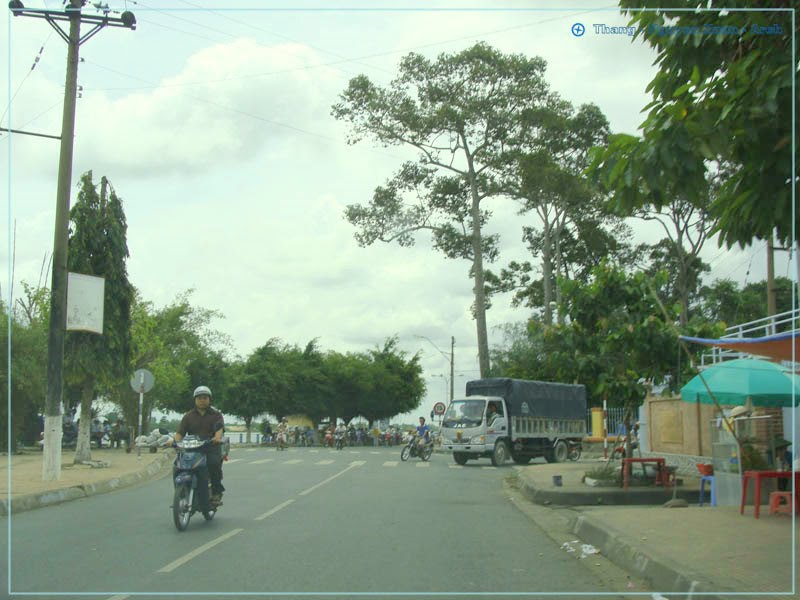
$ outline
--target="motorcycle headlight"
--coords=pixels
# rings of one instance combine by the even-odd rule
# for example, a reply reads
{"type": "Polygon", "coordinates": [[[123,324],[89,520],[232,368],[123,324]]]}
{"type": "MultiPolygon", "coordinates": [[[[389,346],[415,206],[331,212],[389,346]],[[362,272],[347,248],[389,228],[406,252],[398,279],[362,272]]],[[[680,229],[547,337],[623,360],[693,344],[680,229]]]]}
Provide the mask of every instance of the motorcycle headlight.
{"type": "Polygon", "coordinates": [[[485,436],[481,435],[471,438],[470,443],[475,444],[481,444],[485,443],[485,436]]]}

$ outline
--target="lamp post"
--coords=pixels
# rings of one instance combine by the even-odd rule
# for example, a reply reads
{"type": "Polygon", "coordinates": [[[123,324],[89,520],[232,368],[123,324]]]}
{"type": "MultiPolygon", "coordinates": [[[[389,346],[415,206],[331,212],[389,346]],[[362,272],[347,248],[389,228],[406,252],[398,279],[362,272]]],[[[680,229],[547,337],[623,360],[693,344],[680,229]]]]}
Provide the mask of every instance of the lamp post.
{"type": "Polygon", "coordinates": [[[450,366],[450,375],[449,379],[450,383],[449,387],[450,394],[449,399],[452,403],[454,396],[454,347],[455,341],[453,336],[451,336],[451,352],[447,353],[443,351],[431,340],[425,336],[415,334],[414,337],[425,340],[431,344],[435,349],[447,359],[449,360],[450,366]]]}

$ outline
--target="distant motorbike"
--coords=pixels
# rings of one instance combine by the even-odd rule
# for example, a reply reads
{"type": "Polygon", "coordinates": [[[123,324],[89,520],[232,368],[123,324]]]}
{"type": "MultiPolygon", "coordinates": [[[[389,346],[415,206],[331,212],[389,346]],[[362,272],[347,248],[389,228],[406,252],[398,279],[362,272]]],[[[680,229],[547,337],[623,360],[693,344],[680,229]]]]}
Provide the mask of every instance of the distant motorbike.
{"type": "Polygon", "coordinates": [[[433,452],[433,444],[428,438],[420,447],[419,440],[419,436],[409,436],[408,441],[401,451],[401,460],[406,461],[411,457],[419,457],[421,460],[426,461],[430,460],[433,452]]]}
{"type": "MultiPolygon", "coordinates": [[[[173,520],[176,528],[180,531],[184,531],[188,526],[191,516],[196,512],[200,511],[208,522],[213,519],[217,511],[216,507],[199,505],[197,490],[199,481],[198,473],[200,469],[205,467],[207,463],[206,450],[211,444],[211,440],[199,438],[193,435],[188,435],[176,444],[177,454],[173,464],[173,475],[174,493],[172,506],[173,520]]],[[[206,484],[209,488],[207,499],[210,495],[210,481],[206,477],[206,484]]]]}
{"type": "Polygon", "coordinates": [[[287,436],[286,432],[278,432],[276,439],[276,450],[285,450],[287,445],[287,436]]]}
{"type": "Polygon", "coordinates": [[[344,446],[345,437],[345,433],[337,432],[335,435],[335,445],[337,450],[342,450],[344,446]]]}
{"type": "Polygon", "coordinates": [[[575,462],[579,460],[582,452],[582,446],[581,442],[572,441],[568,441],[568,460],[575,462]]]}
{"type": "Polygon", "coordinates": [[[327,447],[333,447],[333,436],[331,432],[332,431],[326,431],[324,439],[324,446],[327,447]]]}

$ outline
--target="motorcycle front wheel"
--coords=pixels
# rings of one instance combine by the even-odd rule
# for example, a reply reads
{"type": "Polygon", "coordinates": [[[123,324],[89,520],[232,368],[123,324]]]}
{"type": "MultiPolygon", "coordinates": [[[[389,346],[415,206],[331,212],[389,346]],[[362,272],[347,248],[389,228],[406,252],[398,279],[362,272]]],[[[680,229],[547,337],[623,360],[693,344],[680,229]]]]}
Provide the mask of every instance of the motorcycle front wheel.
{"type": "Polygon", "coordinates": [[[190,519],[189,492],[188,486],[183,485],[175,489],[172,508],[175,527],[180,531],[184,531],[187,527],[190,519]]]}
{"type": "Polygon", "coordinates": [[[403,461],[407,461],[410,455],[410,448],[409,446],[405,446],[401,452],[401,460],[403,461]]]}

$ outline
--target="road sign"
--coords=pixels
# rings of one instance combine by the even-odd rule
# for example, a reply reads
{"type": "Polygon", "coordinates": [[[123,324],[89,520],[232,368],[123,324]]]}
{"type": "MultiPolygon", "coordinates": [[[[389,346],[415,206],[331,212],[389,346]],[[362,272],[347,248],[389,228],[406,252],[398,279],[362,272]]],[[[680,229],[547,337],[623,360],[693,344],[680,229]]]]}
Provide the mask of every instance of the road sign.
{"type": "Polygon", "coordinates": [[[145,369],[138,369],[134,374],[130,381],[131,386],[134,391],[138,393],[147,393],[154,387],[154,375],[149,371],[145,369]]]}
{"type": "Polygon", "coordinates": [[[442,402],[438,402],[434,404],[433,411],[435,414],[440,416],[444,414],[446,409],[446,405],[442,402]]]}

